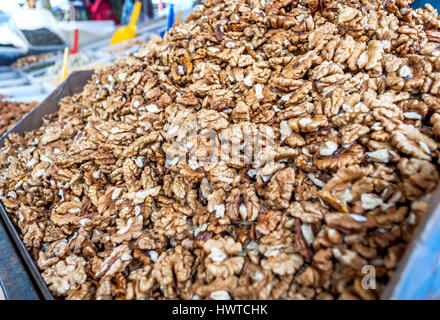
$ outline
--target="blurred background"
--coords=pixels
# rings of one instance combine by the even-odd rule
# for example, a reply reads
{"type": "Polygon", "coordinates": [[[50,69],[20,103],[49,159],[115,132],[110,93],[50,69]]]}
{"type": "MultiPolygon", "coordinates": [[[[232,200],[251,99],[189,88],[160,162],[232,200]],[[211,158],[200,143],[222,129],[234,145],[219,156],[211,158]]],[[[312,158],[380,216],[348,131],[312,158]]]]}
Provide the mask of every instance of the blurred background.
{"type": "Polygon", "coordinates": [[[76,70],[91,69],[111,63],[120,57],[135,52],[150,39],[161,36],[172,26],[176,19],[183,20],[200,1],[184,0],[0,0],[0,96],[4,100],[25,102],[32,101],[40,102],[62,82],[68,74],[76,70]],[[133,16],[133,26],[128,25],[133,16]],[[120,33],[124,30],[129,33],[120,33]]]}
{"type": "MultiPolygon", "coordinates": [[[[4,1],[0,1],[0,10],[6,13],[10,14],[16,9],[28,7],[37,8],[45,8],[52,11],[60,20],[70,20],[70,10],[73,6],[76,10],[76,20],[82,20],[110,18],[111,21],[114,18],[117,23],[122,23],[128,21],[123,21],[127,13],[133,5],[134,0],[10,0],[4,1]],[[100,10],[100,15],[96,14],[100,10]]],[[[166,9],[170,3],[174,4],[176,10],[184,10],[193,6],[194,2],[201,2],[190,0],[144,0],[143,12],[151,18],[158,15],[164,14],[166,9]]]]}

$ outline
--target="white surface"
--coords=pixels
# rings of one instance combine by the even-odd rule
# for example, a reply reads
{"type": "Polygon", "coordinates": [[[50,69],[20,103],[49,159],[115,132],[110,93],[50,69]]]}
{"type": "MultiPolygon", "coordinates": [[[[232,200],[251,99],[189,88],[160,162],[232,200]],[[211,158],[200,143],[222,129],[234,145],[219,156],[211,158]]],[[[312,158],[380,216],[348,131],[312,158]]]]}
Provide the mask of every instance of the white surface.
{"type": "Polygon", "coordinates": [[[70,47],[72,48],[73,44],[73,38],[75,27],[77,27],[79,31],[79,47],[83,46],[106,37],[110,37],[116,29],[115,25],[113,21],[79,21],[75,22],[62,22],[58,23],[58,28],[63,34],[65,39],[70,47]]]}

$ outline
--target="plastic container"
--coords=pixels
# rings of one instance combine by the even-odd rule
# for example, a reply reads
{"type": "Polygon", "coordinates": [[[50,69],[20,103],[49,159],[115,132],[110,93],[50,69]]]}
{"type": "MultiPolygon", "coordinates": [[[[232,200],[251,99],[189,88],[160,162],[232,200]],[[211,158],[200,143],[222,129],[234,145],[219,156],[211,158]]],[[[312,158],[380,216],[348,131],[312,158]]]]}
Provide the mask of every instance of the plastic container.
{"type": "Polygon", "coordinates": [[[50,63],[54,63],[59,60],[62,59],[63,59],[63,54],[59,53],[61,54],[56,55],[56,56],[41,60],[27,65],[20,68],[13,68],[16,70],[23,72],[24,74],[29,73],[33,73],[28,71],[26,71],[32,69],[42,64],[50,63]]]}
{"type": "Polygon", "coordinates": [[[12,69],[6,69],[5,71],[1,72],[0,73],[0,81],[15,79],[20,78],[20,73],[12,69]]]}
{"type": "MultiPolygon", "coordinates": [[[[77,21],[75,22],[62,22],[58,23],[59,30],[63,33],[69,47],[72,47],[73,43],[73,34],[76,27],[79,31],[79,48],[81,52],[84,46],[95,43],[96,41],[100,42],[100,39],[111,36],[116,28],[113,21],[77,21]]],[[[111,43],[109,39],[107,43],[111,43]]]]}
{"type": "Polygon", "coordinates": [[[406,250],[393,277],[389,283],[382,297],[384,299],[403,300],[436,299],[440,299],[440,185],[431,197],[429,207],[413,238],[406,250]]]}
{"type": "Polygon", "coordinates": [[[19,97],[37,95],[46,94],[46,90],[44,89],[42,85],[29,84],[27,85],[18,86],[5,88],[0,88],[0,95],[3,95],[15,97],[19,97]]]}
{"type": "Polygon", "coordinates": [[[30,44],[28,40],[26,38],[21,30],[19,32],[22,36],[28,48],[28,53],[31,54],[50,53],[58,52],[63,50],[67,44],[57,45],[38,46],[30,44]]]}
{"type": "Polygon", "coordinates": [[[46,91],[45,93],[33,95],[24,96],[16,97],[10,97],[3,100],[5,100],[13,102],[19,102],[26,103],[35,102],[33,101],[40,103],[46,99],[48,95],[48,94],[46,91]]]}
{"type": "Polygon", "coordinates": [[[48,89],[41,82],[39,83],[32,84],[28,76],[18,69],[14,69],[8,66],[9,67],[0,67],[0,95],[7,96],[3,100],[11,101],[24,102],[28,102],[35,101],[40,102],[44,100],[53,89],[53,88],[48,89]]]}
{"type": "Polygon", "coordinates": [[[47,69],[54,65],[60,58],[56,59],[53,59],[43,60],[28,66],[21,68],[20,70],[23,74],[28,75],[35,75],[44,73],[47,69]]]}
{"type": "Polygon", "coordinates": [[[8,65],[12,63],[18,59],[26,55],[27,51],[23,49],[17,48],[12,48],[4,47],[0,46],[0,65],[8,65]]]}
{"type": "Polygon", "coordinates": [[[13,86],[25,85],[29,83],[29,81],[28,79],[24,77],[19,77],[21,78],[16,78],[5,80],[0,80],[0,88],[3,88],[13,86]]]}
{"type": "Polygon", "coordinates": [[[96,55],[100,57],[118,57],[123,56],[127,54],[132,54],[139,50],[143,44],[137,44],[131,47],[124,49],[118,50],[119,48],[123,48],[131,43],[139,41],[145,42],[158,35],[150,32],[145,32],[140,34],[136,37],[126,41],[113,45],[108,44],[108,43],[104,46],[100,47],[99,51],[96,51],[96,55]]]}
{"type": "Polygon", "coordinates": [[[32,9],[22,8],[12,11],[11,16],[17,28],[18,28],[17,32],[28,49],[28,52],[36,54],[46,52],[53,52],[62,51],[66,45],[66,43],[54,45],[34,45],[29,42],[21,30],[33,30],[41,28],[45,28],[57,35],[64,43],[65,41],[65,37],[63,33],[58,30],[57,22],[51,12],[45,9],[32,9]]]}
{"type": "Polygon", "coordinates": [[[0,11],[0,35],[1,33],[0,42],[0,65],[8,65],[26,54],[28,50],[24,42],[21,38],[21,36],[17,33],[17,29],[13,21],[9,15],[5,14],[0,11]],[[11,47],[6,46],[11,44],[11,47]]]}

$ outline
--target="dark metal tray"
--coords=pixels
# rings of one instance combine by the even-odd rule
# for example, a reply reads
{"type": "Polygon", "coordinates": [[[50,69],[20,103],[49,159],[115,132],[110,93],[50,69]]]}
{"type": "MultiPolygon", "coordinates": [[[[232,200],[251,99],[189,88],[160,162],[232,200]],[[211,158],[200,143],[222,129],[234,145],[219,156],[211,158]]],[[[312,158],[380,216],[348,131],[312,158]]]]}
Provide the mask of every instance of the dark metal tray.
{"type": "MultiPolygon", "coordinates": [[[[4,294],[4,299],[17,300],[38,300],[42,297],[32,276],[29,272],[23,259],[22,256],[14,243],[0,218],[0,285],[0,286],[4,294]]],[[[2,299],[2,295],[0,292],[0,300],[2,299]]]]}
{"type": "MultiPolygon", "coordinates": [[[[42,124],[42,117],[58,110],[58,103],[63,97],[72,95],[75,93],[80,92],[86,83],[92,76],[94,70],[87,70],[85,71],[73,72],[60,86],[39,105],[33,109],[18,122],[0,138],[0,147],[4,147],[4,142],[7,135],[12,132],[20,134],[39,128],[42,124]]],[[[8,216],[1,202],[0,203],[0,215],[10,235],[23,259],[30,274],[33,278],[44,299],[52,300],[54,299],[42,278],[34,262],[25,248],[23,243],[20,238],[18,233],[8,216]]],[[[5,295],[9,296],[8,291],[5,295]]]]}
{"type": "MultiPolygon", "coordinates": [[[[432,196],[429,208],[419,226],[413,241],[408,247],[384,293],[381,299],[432,299],[439,298],[440,290],[440,186],[432,196]]],[[[80,91],[91,77],[93,70],[87,70],[73,73],[45,100],[28,114],[0,138],[0,148],[4,145],[5,136],[11,132],[22,134],[27,131],[39,128],[42,123],[42,116],[58,111],[58,103],[60,99],[80,91]]],[[[43,297],[50,300],[54,299],[43,280],[37,268],[29,254],[26,250],[16,230],[0,202],[0,215],[26,265],[31,276],[34,280],[43,297]]]]}

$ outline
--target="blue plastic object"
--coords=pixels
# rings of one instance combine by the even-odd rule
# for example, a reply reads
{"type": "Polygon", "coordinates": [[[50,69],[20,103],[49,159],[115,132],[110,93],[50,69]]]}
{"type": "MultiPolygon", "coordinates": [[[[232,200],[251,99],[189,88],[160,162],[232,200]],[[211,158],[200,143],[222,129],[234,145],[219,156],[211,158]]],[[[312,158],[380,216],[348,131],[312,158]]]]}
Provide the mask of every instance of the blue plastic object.
{"type": "Polygon", "coordinates": [[[167,31],[173,26],[174,22],[174,4],[170,4],[169,10],[168,19],[167,29],[165,31],[161,32],[160,36],[163,37],[166,31],[167,31]]]}
{"type": "Polygon", "coordinates": [[[7,48],[9,47],[2,48],[0,45],[0,65],[8,65],[12,63],[22,56],[26,55],[27,52],[25,50],[16,48],[7,48]]]}
{"type": "Polygon", "coordinates": [[[424,5],[427,3],[431,4],[434,7],[438,9],[440,6],[440,0],[427,1],[423,0],[415,0],[412,5],[412,7],[417,8],[424,8],[424,5]]]}
{"type": "Polygon", "coordinates": [[[134,5],[134,1],[132,0],[125,0],[123,6],[122,11],[120,24],[123,25],[128,25],[130,20],[134,5]]]}

